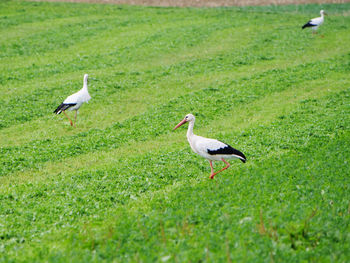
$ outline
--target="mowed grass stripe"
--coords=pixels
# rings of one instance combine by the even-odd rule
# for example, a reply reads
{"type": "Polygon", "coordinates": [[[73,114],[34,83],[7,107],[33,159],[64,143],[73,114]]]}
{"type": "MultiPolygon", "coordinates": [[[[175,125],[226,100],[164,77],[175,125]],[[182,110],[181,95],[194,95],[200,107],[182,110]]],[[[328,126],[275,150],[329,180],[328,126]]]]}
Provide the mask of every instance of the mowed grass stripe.
{"type": "MultiPolygon", "coordinates": [[[[24,40],[28,42],[34,38],[39,38],[40,34],[44,34],[50,31],[56,31],[62,29],[62,27],[70,27],[77,24],[82,23],[89,23],[89,20],[93,20],[95,24],[101,18],[98,14],[94,16],[85,17],[87,16],[76,17],[60,18],[50,19],[50,21],[42,21],[22,24],[13,28],[10,27],[0,32],[4,35],[2,39],[0,39],[0,44],[2,48],[6,47],[9,49],[13,49],[13,45],[18,43],[18,41],[24,40]]],[[[2,59],[9,54],[2,54],[1,60],[2,59]]]]}
{"type": "MultiPolygon", "coordinates": [[[[244,130],[251,129],[263,125],[268,125],[277,119],[282,118],[298,110],[301,102],[315,99],[344,90],[349,86],[350,82],[346,79],[339,81],[342,76],[340,75],[336,84],[333,79],[312,81],[301,84],[299,88],[281,91],[234,109],[209,122],[204,119],[198,119],[196,123],[196,133],[200,134],[206,137],[216,137],[222,140],[225,140],[234,146],[239,147],[248,151],[241,140],[246,136],[244,130]],[[289,103],[281,103],[281,98],[285,101],[289,103]]],[[[0,177],[0,188],[7,188],[9,184],[19,184],[31,182],[44,181],[51,177],[74,172],[76,170],[102,169],[102,167],[111,166],[115,161],[126,156],[136,156],[150,152],[166,151],[167,147],[176,150],[181,150],[188,143],[183,132],[174,132],[165,134],[154,139],[139,142],[135,142],[110,151],[100,151],[67,158],[62,161],[48,162],[41,170],[31,169],[25,172],[16,172],[8,176],[0,177]]],[[[250,159],[253,159],[262,154],[269,156],[269,152],[255,152],[250,154],[250,159]]]]}
{"type": "Polygon", "coordinates": [[[109,5],[85,4],[53,3],[21,1],[9,1],[1,2],[0,15],[0,30],[7,30],[11,28],[15,29],[16,26],[28,23],[48,21],[48,23],[53,19],[65,18],[83,16],[93,16],[97,13],[102,13],[106,15],[123,14],[129,15],[131,11],[139,16],[145,15],[145,16],[154,14],[158,11],[151,8],[140,7],[134,6],[135,7],[109,5]]]}
{"type": "Polygon", "coordinates": [[[322,9],[326,10],[330,17],[325,18],[330,19],[335,16],[346,17],[350,15],[349,11],[350,9],[350,3],[336,4],[329,4],[323,3],[325,4],[310,4],[288,5],[265,5],[247,6],[237,7],[242,12],[252,13],[253,12],[258,14],[261,13],[271,13],[281,15],[286,13],[291,14],[298,16],[301,20],[305,20],[310,19],[310,16],[319,14],[320,10],[322,9]]]}
{"type": "MultiPolygon", "coordinates": [[[[250,151],[262,152],[245,165],[234,166],[218,179],[219,185],[209,180],[196,179],[209,173],[197,164],[187,146],[185,150],[143,154],[133,157],[120,159],[110,167],[67,174],[63,173],[44,182],[18,185],[12,185],[4,190],[1,199],[5,207],[11,207],[13,202],[21,202],[26,209],[24,218],[21,210],[12,210],[11,216],[14,220],[8,220],[6,240],[9,249],[13,245],[7,240],[22,239],[41,239],[40,232],[59,220],[49,234],[45,234],[44,248],[39,248],[36,242],[16,244],[25,255],[32,255],[24,249],[50,249],[55,256],[62,257],[55,252],[66,254],[69,244],[77,242],[79,249],[84,247],[98,252],[97,256],[105,257],[109,255],[106,250],[110,249],[109,245],[120,243],[120,257],[142,251],[141,256],[148,253],[141,248],[145,242],[160,246],[163,251],[169,249],[175,254],[180,248],[171,242],[162,243],[165,235],[168,240],[178,239],[182,229],[172,229],[178,220],[187,211],[184,218],[196,234],[183,237],[184,246],[195,239],[198,243],[198,248],[207,245],[213,249],[213,254],[217,256],[215,251],[221,247],[217,241],[222,238],[211,234],[219,232],[225,235],[226,231],[217,227],[234,222],[234,228],[239,229],[240,220],[247,216],[254,217],[254,222],[248,221],[249,230],[257,234],[249,237],[259,237],[258,230],[252,223],[259,222],[258,213],[259,209],[255,206],[257,199],[260,208],[267,208],[272,204],[259,197],[274,194],[273,203],[278,202],[282,199],[290,205],[297,206],[288,199],[301,198],[302,209],[295,210],[302,225],[310,210],[310,205],[325,204],[319,193],[317,199],[306,198],[310,190],[324,186],[328,194],[333,194],[345,185],[347,178],[334,175],[331,179],[327,175],[330,170],[329,163],[333,162],[333,166],[344,170],[343,161],[350,153],[342,142],[345,138],[349,138],[349,105],[350,89],[319,99],[309,99],[301,102],[294,113],[285,116],[268,125],[250,128],[246,134],[249,139],[250,151]],[[316,165],[311,161],[323,154],[325,149],[331,152],[326,155],[331,157],[336,145],[342,149],[343,155],[336,155],[316,165]],[[299,170],[304,166],[295,166],[299,160],[304,160],[310,172],[307,178],[300,176],[299,170]],[[212,204],[205,212],[195,205],[200,195],[203,202],[208,202],[212,204]],[[36,209],[35,215],[32,204],[40,202],[42,213],[49,214],[49,218],[42,218],[36,209]],[[16,226],[28,225],[28,232],[19,236],[16,232],[16,226]],[[290,197],[281,195],[276,185],[283,189],[293,187],[290,197]],[[176,212],[180,200],[190,200],[194,201],[179,206],[184,208],[183,212],[176,212]],[[241,193],[247,186],[252,190],[248,196],[241,193]],[[277,167],[272,174],[263,170],[272,166],[277,167]],[[268,143],[271,147],[268,155],[262,153],[268,143]],[[246,199],[244,209],[238,205],[242,198],[246,199]],[[165,221],[164,234],[157,234],[165,221]],[[286,182],[292,178],[296,181],[292,187],[286,182]],[[296,171],[282,169],[287,166],[296,167],[296,171]],[[323,181],[311,180],[316,176],[323,176],[323,181]],[[152,191],[169,185],[166,191],[152,191]],[[51,197],[58,206],[53,209],[51,197]],[[35,216],[35,220],[31,222],[25,219],[35,216]],[[67,242],[57,243],[63,236],[67,242]],[[173,189],[171,185],[174,180],[181,183],[176,183],[173,189]],[[200,238],[201,234],[208,236],[204,240],[200,238]],[[228,199],[226,205],[222,203],[222,199],[228,199]],[[90,187],[95,195],[88,194],[90,187]],[[195,191],[198,187],[202,188],[202,192],[195,191]],[[34,193],[29,196],[24,195],[28,192],[34,193]],[[329,144],[329,138],[333,138],[333,142],[329,144]],[[333,187],[329,187],[329,182],[333,182],[333,187]],[[222,208],[214,212],[218,205],[222,208]],[[138,235],[144,230],[146,235],[138,235]],[[193,204],[192,211],[187,209],[193,204]],[[328,120],[323,116],[332,116],[328,120]],[[196,178],[191,181],[188,176],[196,178]],[[207,244],[205,240],[214,241],[207,244]],[[181,192],[190,195],[185,197],[181,192]],[[275,165],[283,161],[283,165],[275,165]],[[330,180],[336,177],[338,181],[330,180]],[[278,149],[283,150],[280,155],[278,149]],[[125,222],[129,222],[126,229],[125,222]],[[85,222],[84,228],[80,226],[85,222]],[[232,192],[232,187],[237,190],[232,192]],[[228,218],[224,219],[226,213],[228,218]]],[[[282,237],[278,244],[282,249],[285,242],[283,238],[289,230],[288,224],[294,224],[288,206],[283,206],[282,210],[266,215],[279,223],[278,234],[282,237]],[[288,212],[283,217],[281,212],[288,212]]],[[[186,250],[188,254],[177,254],[186,260],[190,254],[199,255],[203,253],[196,250],[197,245],[191,250],[186,250]]],[[[333,238],[323,234],[320,247],[327,245],[333,238]]],[[[321,230],[325,221],[329,221],[328,215],[317,223],[317,231],[321,230]]],[[[343,202],[334,205],[340,209],[345,212],[347,203],[343,202]]],[[[312,242],[302,238],[301,243],[306,246],[312,246],[312,242]]],[[[272,242],[261,233],[261,242],[272,242]]],[[[18,256],[9,250],[8,256],[18,256]]],[[[348,195],[344,187],[340,192],[348,195]]],[[[333,247],[338,247],[337,243],[332,243],[333,247]]],[[[322,205],[319,209],[327,211],[322,205]]],[[[287,253],[294,253],[292,249],[287,253]]]]}
{"type": "MultiPolygon", "coordinates": [[[[103,18],[99,17],[94,20],[92,19],[85,21],[78,20],[78,23],[72,23],[68,25],[61,25],[57,27],[54,27],[30,36],[21,40],[21,45],[18,45],[15,39],[14,43],[6,41],[6,44],[1,44],[0,48],[6,52],[0,57],[9,57],[21,55],[28,56],[33,55],[38,53],[43,54],[48,51],[55,50],[64,49],[79,42],[82,42],[89,38],[94,37],[100,32],[103,32],[118,26],[124,26],[132,23],[128,18],[121,20],[119,18],[111,17],[103,18]]],[[[147,21],[142,21],[137,20],[133,23],[144,23],[147,21]]]]}
{"type": "Polygon", "coordinates": [[[68,18],[77,14],[73,11],[74,12],[65,12],[68,10],[72,11],[72,7],[64,11],[63,13],[61,8],[54,8],[51,4],[50,6],[43,4],[24,3],[12,1],[10,5],[9,3],[10,1],[2,1],[0,4],[1,8],[0,9],[0,32],[7,32],[8,29],[15,29],[19,26],[24,24],[36,22],[41,22],[58,18],[68,18]],[[30,8],[34,6],[36,8],[30,8]]]}

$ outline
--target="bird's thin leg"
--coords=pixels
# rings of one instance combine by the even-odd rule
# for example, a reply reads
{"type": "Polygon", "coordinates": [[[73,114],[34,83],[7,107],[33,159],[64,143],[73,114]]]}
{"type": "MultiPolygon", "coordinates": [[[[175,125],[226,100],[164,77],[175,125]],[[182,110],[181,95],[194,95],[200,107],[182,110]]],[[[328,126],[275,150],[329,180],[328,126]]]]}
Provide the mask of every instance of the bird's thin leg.
{"type": "Polygon", "coordinates": [[[214,177],[214,171],[213,167],[212,162],[210,159],[209,161],[211,169],[211,174],[210,178],[213,179],[212,176],[213,175],[214,177]]]}
{"type": "Polygon", "coordinates": [[[75,117],[74,126],[76,125],[77,113],[78,111],[76,109],[75,113],[75,117]]]}
{"type": "Polygon", "coordinates": [[[223,157],[222,160],[226,165],[226,166],[217,172],[213,174],[211,174],[210,178],[213,179],[215,175],[221,172],[230,167],[230,165],[223,157]]]}
{"type": "Polygon", "coordinates": [[[65,111],[63,111],[63,112],[70,122],[71,126],[73,126],[72,120],[71,120],[65,111]]]}

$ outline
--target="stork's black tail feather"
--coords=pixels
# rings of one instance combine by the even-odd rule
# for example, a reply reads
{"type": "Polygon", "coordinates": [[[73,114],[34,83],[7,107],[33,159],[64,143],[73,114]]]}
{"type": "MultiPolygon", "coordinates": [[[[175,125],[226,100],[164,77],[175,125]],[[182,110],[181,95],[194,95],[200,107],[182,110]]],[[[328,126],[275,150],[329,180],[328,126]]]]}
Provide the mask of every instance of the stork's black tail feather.
{"type": "Polygon", "coordinates": [[[312,27],[316,25],[310,23],[310,20],[309,22],[302,26],[302,30],[303,29],[307,27],[312,27]]]}
{"type": "Polygon", "coordinates": [[[234,154],[240,157],[239,159],[244,163],[246,162],[246,157],[243,153],[236,149],[233,150],[235,150],[234,154]]]}
{"type": "Polygon", "coordinates": [[[73,106],[77,104],[65,104],[63,103],[59,105],[53,113],[59,114],[63,111],[64,111],[73,106]]]}

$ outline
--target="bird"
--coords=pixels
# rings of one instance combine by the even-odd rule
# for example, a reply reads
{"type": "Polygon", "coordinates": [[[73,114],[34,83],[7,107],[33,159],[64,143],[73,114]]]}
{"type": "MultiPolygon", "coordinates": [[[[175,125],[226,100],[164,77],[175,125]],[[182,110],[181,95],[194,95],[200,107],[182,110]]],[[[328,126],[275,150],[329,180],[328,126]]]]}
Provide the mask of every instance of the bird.
{"type": "Polygon", "coordinates": [[[309,27],[311,27],[313,34],[317,32],[316,31],[320,25],[322,25],[324,21],[324,15],[326,15],[327,14],[323,11],[325,10],[322,10],[320,11],[321,17],[314,18],[312,19],[302,26],[302,29],[309,27]]]}
{"type": "Polygon", "coordinates": [[[210,179],[213,179],[215,175],[227,169],[230,165],[225,159],[239,158],[244,164],[246,162],[246,158],[244,154],[240,151],[221,141],[214,139],[207,138],[196,135],[193,133],[193,129],[195,121],[195,116],[192,114],[187,114],[183,120],[175,126],[173,130],[175,130],[184,124],[188,122],[189,124],[187,132],[187,138],[191,148],[196,153],[208,160],[210,164],[211,170],[210,179]],[[225,167],[215,173],[212,164],[213,161],[223,161],[226,165],[225,167]]]}
{"type": "Polygon", "coordinates": [[[54,113],[59,114],[63,112],[70,122],[71,126],[75,126],[78,111],[84,102],[88,102],[91,98],[91,97],[88,91],[88,85],[87,87],[88,81],[88,74],[85,74],[84,77],[83,88],[77,92],[69,96],[55,109],[54,113]],[[75,110],[75,122],[74,124],[65,111],[67,111],[65,110],[71,111],[75,110]]]}

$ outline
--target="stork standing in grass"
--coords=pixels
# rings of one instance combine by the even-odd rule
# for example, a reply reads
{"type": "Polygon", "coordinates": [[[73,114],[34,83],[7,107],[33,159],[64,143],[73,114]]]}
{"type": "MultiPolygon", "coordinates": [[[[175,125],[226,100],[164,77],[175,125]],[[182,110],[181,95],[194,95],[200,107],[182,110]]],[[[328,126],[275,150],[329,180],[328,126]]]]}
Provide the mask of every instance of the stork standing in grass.
{"type": "Polygon", "coordinates": [[[314,18],[309,21],[304,25],[303,24],[302,29],[309,27],[312,29],[313,34],[317,32],[316,31],[320,25],[322,25],[324,21],[324,15],[326,15],[327,14],[323,11],[325,10],[322,10],[320,11],[321,17],[314,18]]]}
{"type": "Polygon", "coordinates": [[[71,125],[71,126],[75,126],[78,111],[84,102],[88,102],[91,98],[90,94],[89,94],[87,85],[88,81],[88,74],[84,74],[84,81],[83,88],[77,92],[67,97],[57,108],[53,113],[60,114],[62,111],[69,120],[71,125]],[[70,111],[75,110],[75,119],[74,124],[65,111],[67,110],[70,111]]]}
{"type": "Polygon", "coordinates": [[[174,130],[181,126],[187,122],[189,123],[187,134],[187,138],[192,149],[196,153],[205,158],[209,161],[211,169],[211,173],[210,178],[213,179],[215,175],[221,172],[229,167],[230,165],[225,159],[237,158],[241,160],[241,161],[245,163],[246,159],[245,155],[241,152],[235,149],[229,145],[217,140],[213,139],[206,138],[198,136],[193,133],[193,129],[195,121],[195,116],[189,113],[179,124],[175,126],[174,130]],[[217,172],[214,173],[213,164],[212,166],[212,161],[222,161],[227,165],[217,172]]]}

